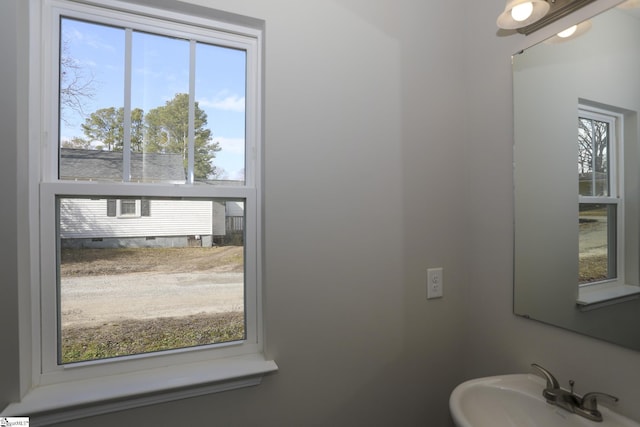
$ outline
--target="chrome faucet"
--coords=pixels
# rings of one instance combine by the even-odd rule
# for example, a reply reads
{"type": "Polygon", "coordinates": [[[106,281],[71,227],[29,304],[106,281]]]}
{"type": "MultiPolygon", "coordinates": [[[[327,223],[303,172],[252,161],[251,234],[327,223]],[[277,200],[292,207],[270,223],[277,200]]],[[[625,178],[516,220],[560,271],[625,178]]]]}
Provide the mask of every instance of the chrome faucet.
{"type": "Polygon", "coordinates": [[[569,380],[570,390],[561,388],[556,378],[547,370],[541,366],[535,363],[530,365],[545,377],[546,381],[546,386],[543,390],[542,394],[548,403],[552,404],[593,421],[602,422],[602,414],[597,408],[597,398],[604,398],[615,402],[619,401],[617,397],[605,393],[597,392],[586,393],[583,397],[574,393],[574,380],[569,380]]]}

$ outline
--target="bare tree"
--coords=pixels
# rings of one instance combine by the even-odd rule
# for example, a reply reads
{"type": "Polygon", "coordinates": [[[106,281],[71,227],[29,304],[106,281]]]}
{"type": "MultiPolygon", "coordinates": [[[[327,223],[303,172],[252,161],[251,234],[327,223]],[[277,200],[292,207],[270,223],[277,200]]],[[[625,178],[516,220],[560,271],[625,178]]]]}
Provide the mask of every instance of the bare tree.
{"type": "Polygon", "coordinates": [[[580,194],[587,195],[597,195],[606,188],[609,170],[608,160],[609,154],[609,126],[607,122],[581,117],[578,122],[578,141],[579,145],[578,156],[578,170],[581,182],[590,183],[589,185],[582,188],[580,194]]]}
{"type": "Polygon", "coordinates": [[[95,84],[94,77],[86,67],[82,67],[75,58],[72,57],[69,52],[69,40],[63,40],[61,44],[60,61],[60,102],[61,120],[65,123],[69,124],[69,120],[68,113],[73,112],[85,116],[84,110],[87,101],[93,98],[95,94],[94,85],[95,84]]]}
{"type": "Polygon", "coordinates": [[[596,120],[581,118],[579,120],[579,133],[578,137],[579,147],[579,167],[582,174],[593,170],[600,172],[607,169],[607,151],[609,143],[608,127],[608,123],[596,120]]]}
{"type": "Polygon", "coordinates": [[[86,149],[91,149],[91,145],[90,141],[87,140],[79,137],[74,137],[72,138],[67,140],[61,141],[61,147],[63,148],[86,149]]]}

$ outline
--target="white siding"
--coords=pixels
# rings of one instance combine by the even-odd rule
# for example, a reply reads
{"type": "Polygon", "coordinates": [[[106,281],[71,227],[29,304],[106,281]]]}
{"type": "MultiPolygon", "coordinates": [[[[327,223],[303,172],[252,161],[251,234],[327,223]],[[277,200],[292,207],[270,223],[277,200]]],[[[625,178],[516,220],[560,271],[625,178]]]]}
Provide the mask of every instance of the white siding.
{"type": "Polygon", "coordinates": [[[220,236],[224,236],[226,233],[226,225],[225,204],[221,202],[213,202],[213,218],[212,223],[213,235],[220,236]]]}
{"type": "Polygon", "coordinates": [[[227,201],[226,206],[226,215],[231,217],[240,216],[244,217],[244,202],[227,201]]]}
{"type": "Polygon", "coordinates": [[[60,238],[88,238],[133,237],[177,236],[190,235],[212,235],[212,201],[197,201],[151,200],[150,211],[150,216],[122,217],[107,217],[107,199],[94,200],[82,199],[63,199],[60,203],[60,238]]]}

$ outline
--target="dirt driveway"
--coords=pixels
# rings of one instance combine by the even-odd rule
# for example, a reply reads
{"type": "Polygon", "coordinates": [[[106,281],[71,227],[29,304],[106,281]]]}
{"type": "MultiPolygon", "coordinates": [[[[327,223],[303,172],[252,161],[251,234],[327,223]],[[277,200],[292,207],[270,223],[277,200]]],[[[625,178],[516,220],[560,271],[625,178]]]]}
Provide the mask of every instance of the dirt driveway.
{"type": "Polygon", "coordinates": [[[579,245],[580,255],[584,257],[595,256],[602,256],[607,254],[607,247],[608,243],[607,238],[607,217],[591,216],[587,218],[590,221],[580,225],[579,240],[579,245]]]}
{"type": "Polygon", "coordinates": [[[243,310],[243,284],[242,273],[194,273],[166,274],[136,273],[123,275],[74,277],[65,279],[62,284],[61,301],[62,326],[92,326],[124,319],[151,319],[161,317],[179,317],[204,313],[208,314],[243,310]]]}
{"type": "MultiPolygon", "coordinates": [[[[80,260],[72,259],[63,264],[61,283],[61,326],[94,326],[127,319],[152,319],[162,317],[180,317],[190,315],[242,311],[244,303],[242,263],[238,263],[238,249],[220,250],[216,248],[208,250],[182,250],[179,256],[166,255],[165,251],[125,251],[117,252],[125,258],[110,255],[108,263],[104,251],[94,260],[80,260]],[[122,266],[128,267],[123,272],[122,266]]],[[[81,255],[73,255],[87,257],[92,252],[82,251],[81,255]]]]}

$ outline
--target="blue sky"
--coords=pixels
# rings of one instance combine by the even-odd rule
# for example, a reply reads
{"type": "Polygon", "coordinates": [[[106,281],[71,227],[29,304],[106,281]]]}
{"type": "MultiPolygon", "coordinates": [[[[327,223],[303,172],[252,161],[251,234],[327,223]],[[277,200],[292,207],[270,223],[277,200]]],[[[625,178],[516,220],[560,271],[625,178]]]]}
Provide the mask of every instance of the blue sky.
{"type": "MultiPolygon", "coordinates": [[[[245,52],[217,46],[198,43],[196,51],[196,86],[195,97],[200,108],[206,112],[208,121],[207,126],[212,131],[213,141],[220,143],[222,150],[216,153],[215,165],[225,170],[227,179],[242,179],[244,166],[245,110],[245,52]]],[[[93,98],[84,100],[84,113],[88,115],[98,109],[110,107],[122,107],[124,103],[124,53],[125,33],[124,29],[65,19],[62,26],[62,36],[66,43],[66,52],[80,68],[85,79],[92,79],[93,98]]],[[[139,32],[134,32],[132,58],[132,108],[142,108],[145,113],[152,109],[163,105],[178,93],[189,93],[189,41],[139,32]]],[[[61,138],[84,137],[81,127],[85,117],[67,108],[63,113],[65,120],[61,125],[61,138]]]]}

